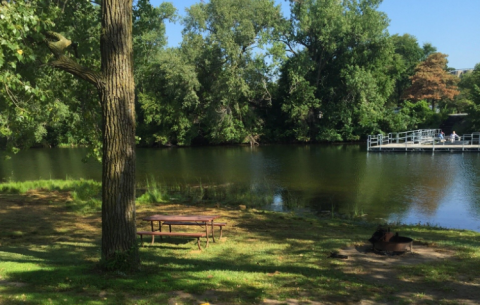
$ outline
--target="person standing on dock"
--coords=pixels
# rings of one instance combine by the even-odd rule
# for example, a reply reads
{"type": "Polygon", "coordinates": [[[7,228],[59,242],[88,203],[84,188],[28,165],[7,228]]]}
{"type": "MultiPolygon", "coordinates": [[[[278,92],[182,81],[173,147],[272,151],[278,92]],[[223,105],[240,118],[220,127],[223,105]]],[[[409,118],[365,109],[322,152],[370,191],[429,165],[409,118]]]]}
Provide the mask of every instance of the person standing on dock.
{"type": "Polygon", "coordinates": [[[458,137],[459,140],[462,138],[456,134],[455,131],[453,131],[450,137],[452,143],[454,143],[455,139],[455,137],[458,137]]]}

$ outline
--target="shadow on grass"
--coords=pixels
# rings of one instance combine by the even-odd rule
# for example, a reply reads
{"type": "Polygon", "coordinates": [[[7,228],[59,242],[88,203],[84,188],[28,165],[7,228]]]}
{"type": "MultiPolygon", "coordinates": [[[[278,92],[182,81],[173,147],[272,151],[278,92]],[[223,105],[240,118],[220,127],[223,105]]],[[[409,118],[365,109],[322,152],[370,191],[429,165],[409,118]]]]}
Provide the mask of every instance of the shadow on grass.
{"type": "MultiPolygon", "coordinates": [[[[373,276],[348,274],[343,271],[346,263],[326,258],[330,252],[348,245],[366,241],[375,229],[375,225],[354,223],[350,221],[300,218],[293,215],[250,210],[236,211],[190,208],[179,205],[169,208],[162,206],[140,211],[139,215],[158,213],[159,209],[173,214],[210,213],[221,213],[228,224],[224,231],[224,238],[203,251],[196,250],[196,242],[187,238],[166,238],[150,247],[145,239],[146,246],[140,249],[142,268],[139,272],[129,274],[100,272],[94,267],[100,256],[100,218],[98,214],[80,216],[69,211],[60,202],[40,201],[18,203],[14,200],[6,201],[1,199],[0,226],[2,233],[0,241],[0,276],[7,277],[7,282],[0,282],[1,303],[44,304],[49,298],[53,303],[74,304],[93,302],[117,304],[167,304],[168,300],[176,297],[171,291],[182,291],[199,297],[204,301],[232,304],[243,303],[249,304],[261,303],[264,298],[279,299],[291,298],[321,300],[326,303],[346,303],[369,299],[380,302],[399,299],[396,293],[417,294],[422,287],[428,289],[433,299],[454,300],[459,297],[457,291],[465,291],[469,286],[453,279],[460,269],[473,276],[478,273],[466,269],[479,266],[478,257],[466,258],[458,265],[454,262],[447,262],[443,265],[426,264],[399,270],[405,278],[398,281],[400,286],[396,287],[373,276]],[[440,273],[451,274],[451,278],[426,277],[422,286],[408,281],[408,276],[429,272],[435,269],[440,273]],[[212,295],[202,296],[206,291],[215,291],[212,295]],[[440,284],[447,288],[436,290],[440,284]],[[11,283],[23,283],[21,287],[11,283]]],[[[458,240],[458,236],[452,233],[446,235],[437,230],[409,229],[405,227],[410,236],[439,241],[443,235],[443,242],[469,248],[478,247],[478,235],[470,234],[458,240]]],[[[193,298],[190,304],[197,304],[193,298]]]]}

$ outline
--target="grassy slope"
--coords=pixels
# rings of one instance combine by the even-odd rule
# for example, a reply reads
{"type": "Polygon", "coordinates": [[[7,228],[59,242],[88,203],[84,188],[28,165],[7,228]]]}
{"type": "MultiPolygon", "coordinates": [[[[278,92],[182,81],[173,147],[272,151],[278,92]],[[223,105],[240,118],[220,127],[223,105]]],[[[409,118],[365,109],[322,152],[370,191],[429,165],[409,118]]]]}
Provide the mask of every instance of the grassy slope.
{"type": "MultiPolygon", "coordinates": [[[[377,225],[336,219],[301,218],[294,215],[224,207],[178,204],[138,205],[137,218],[155,213],[182,214],[219,214],[228,224],[224,232],[224,238],[203,251],[198,251],[195,241],[187,238],[169,238],[140,249],[142,270],[133,274],[103,273],[94,268],[99,258],[101,220],[98,212],[78,213],[69,203],[72,199],[69,192],[55,190],[47,192],[29,192],[23,195],[0,195],[0,304],[166,304],[178,297],[177,304],[198,304],[198,300],[218,304],[256,304],[265,299],[284,300],[293,298],[299,300],[320,300],[325,303],[346,304],[366,299],[378,303],[402,303],[455,304],[458,295],[446,283],[453,287],[466,281],[478,285],[480,273],[480,234],[467,231],[455,231],[424,227],[394,227],[404,235],[428,244],[455,249],[457,256],[454,260],[396,268],[398,278],[406,283],[404,287],[396,287],[384,282],[343,272],[346,262],[327,258],[329,253],[342,247],[365,243],[377,225]],[[439,294],[425,296],[425,291],[433,291],[439,285],[447,288],[439,294]],[[405,286],[412,291],[402,295],[405,286]],[[197,300],[186,301],[185,294],[197,300]],[[182,294],[171,294],[182,290],[182,294]]],[[[138,220],[138,229],[149,229],[149,223],[138,220]]]]}

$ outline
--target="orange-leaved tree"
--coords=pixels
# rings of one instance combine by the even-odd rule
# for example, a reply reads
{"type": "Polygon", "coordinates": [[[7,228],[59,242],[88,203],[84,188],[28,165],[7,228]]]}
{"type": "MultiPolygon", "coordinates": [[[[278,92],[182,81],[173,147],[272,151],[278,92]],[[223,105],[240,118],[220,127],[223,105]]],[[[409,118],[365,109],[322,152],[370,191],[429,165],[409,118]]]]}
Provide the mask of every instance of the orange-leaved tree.
{"type": "Polygon", "coordinates": [[[411,87],[406,90],[405,98],[415,101],[424,100],[430,101],[433,109],[435,109],[435,102],[446,99],[451,100],[460,93],[457,87],[457,85],[459,78],[448,73],[445,69],[447,65],[447,60],[446,58],[448,55],[440,53],[433,53],[424,61],[417,65],[414,75],[410,77],[412,83],[411,87]]]}

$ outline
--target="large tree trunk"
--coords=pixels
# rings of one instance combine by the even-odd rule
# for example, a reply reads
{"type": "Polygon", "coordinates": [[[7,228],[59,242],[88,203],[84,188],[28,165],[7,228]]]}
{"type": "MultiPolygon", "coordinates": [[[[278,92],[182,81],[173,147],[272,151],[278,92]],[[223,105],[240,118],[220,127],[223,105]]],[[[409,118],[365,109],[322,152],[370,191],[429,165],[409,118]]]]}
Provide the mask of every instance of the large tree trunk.
{"type": "Polygon", "coordinates": [[[110,269],[136,268],[139,262],[138,251],[136,247],[135,183],[135,123],[132,30],[132,0],[102,0],[102,29],[101,44],[102,72],[98,73],[80,65],[63,53],[71,45],[71,41],[67,39],[60,34],[52,32],[47,33],[49,50],[55,55],[55,59],[50,65],[70,73],[95,85],[99,93],[102,106],[103,130],[103,162],[102,185],[102,259],[104,266],[110,269]]]}
{"type": "Polygon", "coordinates": [[[103,111],[103,162],[102,185],[102,258],[107,261],[130,260],[129,264],[137,265],[138,259],[138,253],[136,249],[135,180],[135,121],[132,35],[132,0],[102,0],[102,29],[101,44],[102,72],[104,85],[100,92],[103,111]],[[115,257],[120,253],[122,257],[115,257]]]}

